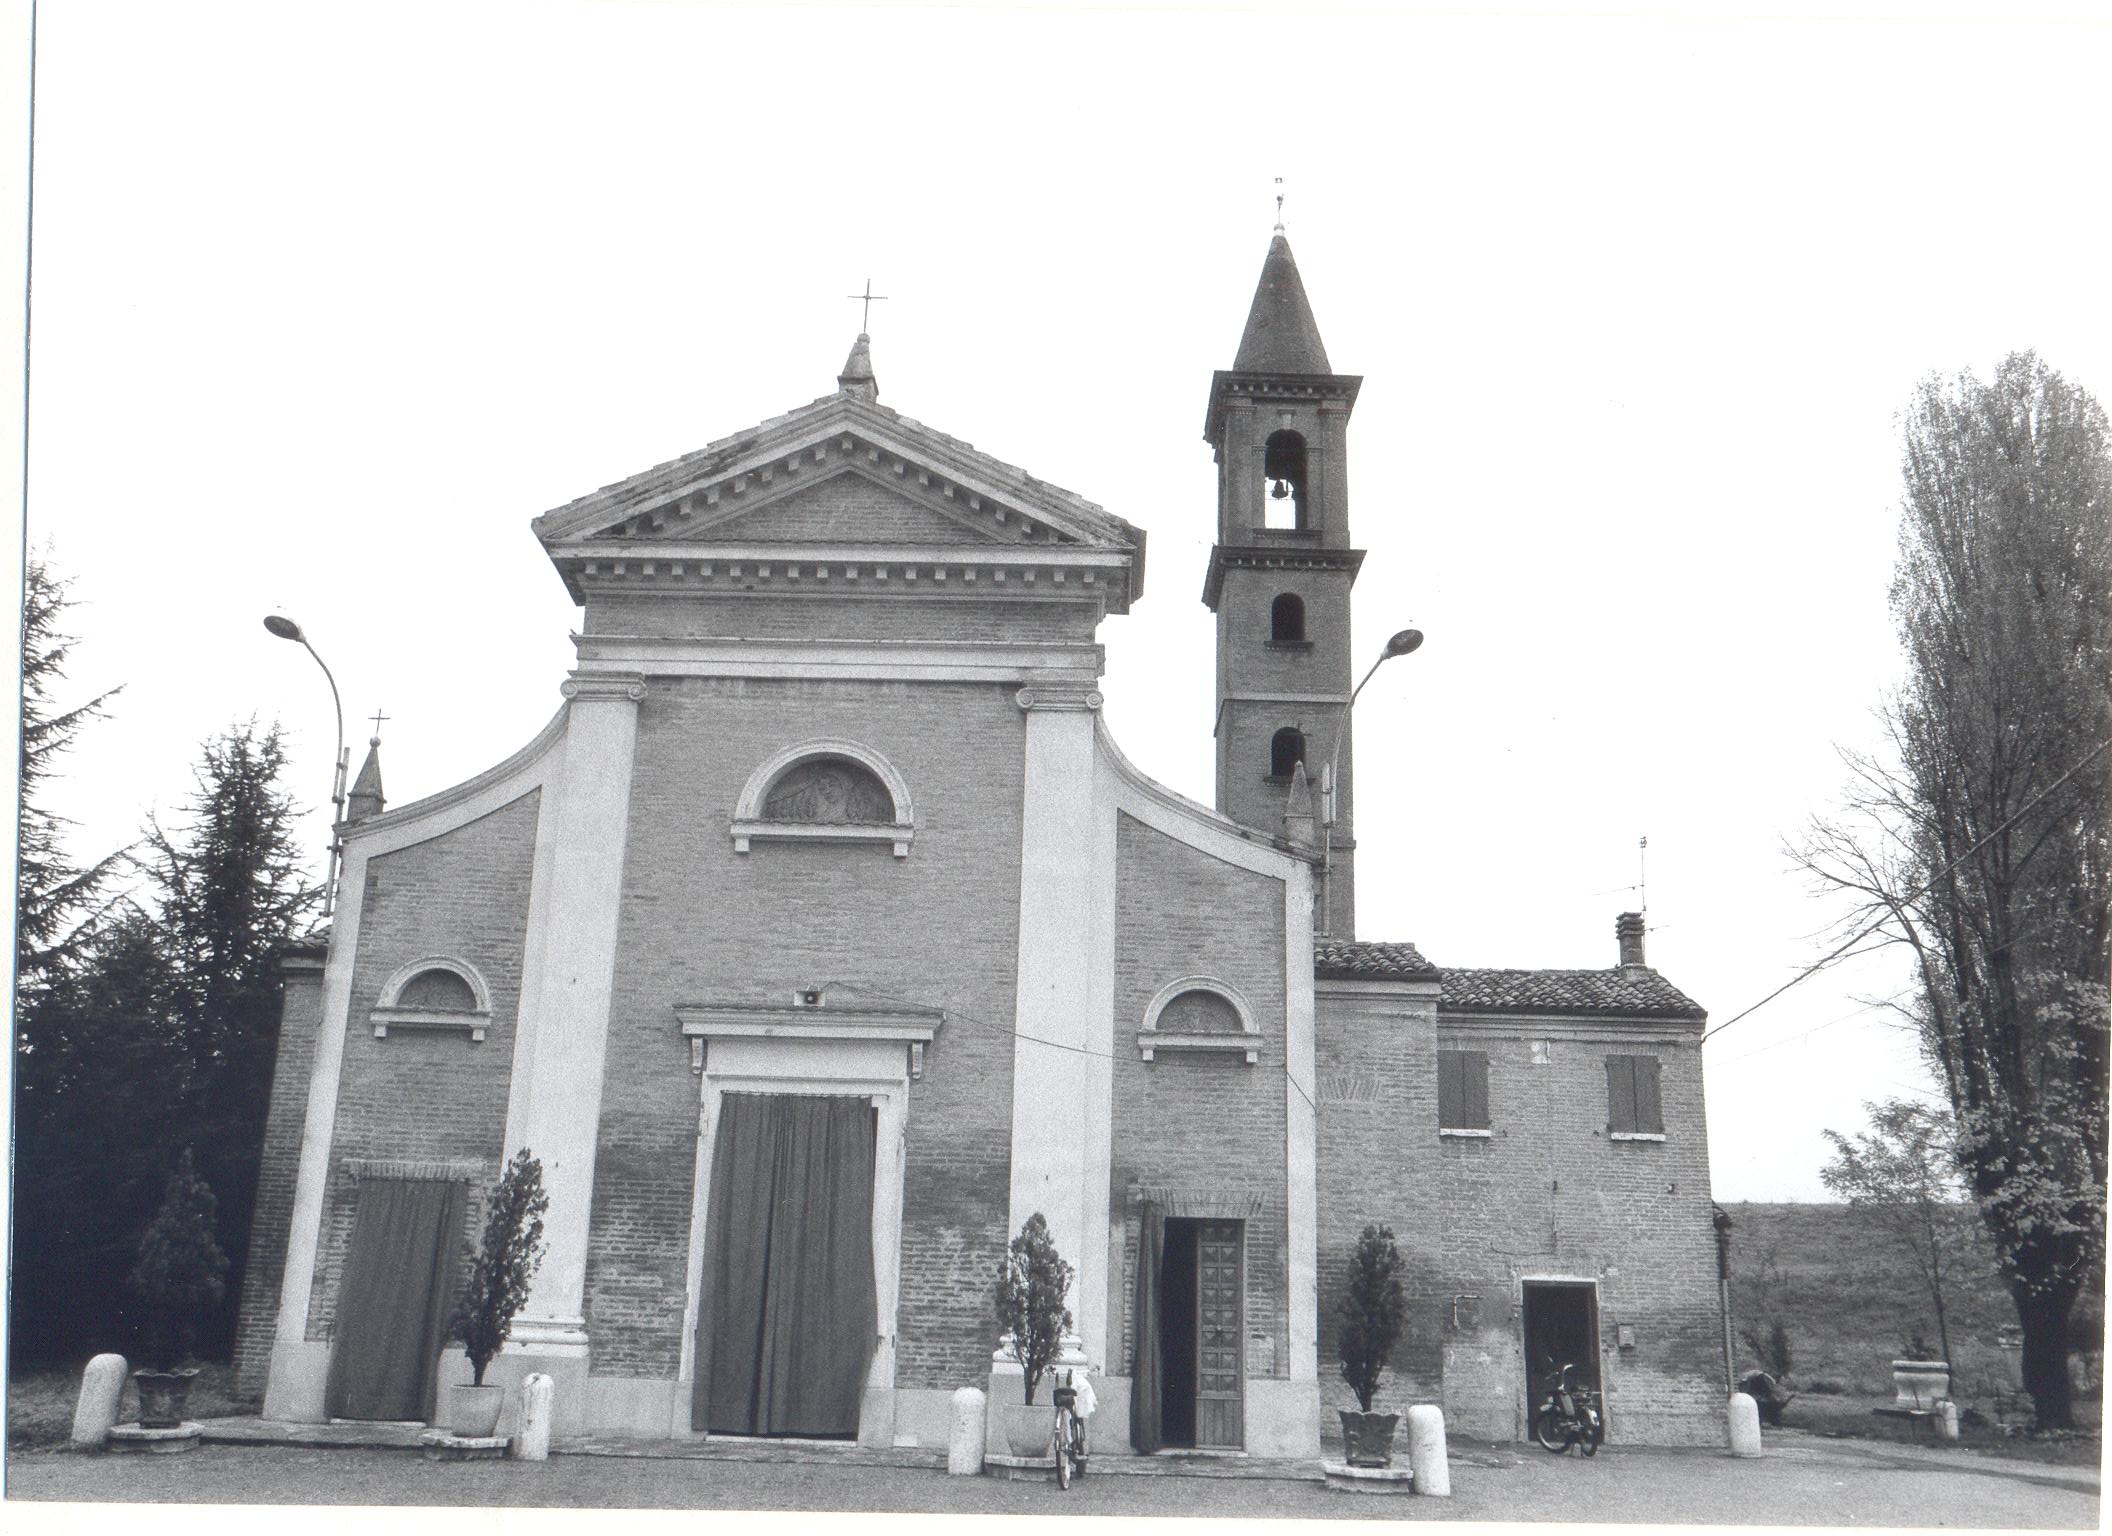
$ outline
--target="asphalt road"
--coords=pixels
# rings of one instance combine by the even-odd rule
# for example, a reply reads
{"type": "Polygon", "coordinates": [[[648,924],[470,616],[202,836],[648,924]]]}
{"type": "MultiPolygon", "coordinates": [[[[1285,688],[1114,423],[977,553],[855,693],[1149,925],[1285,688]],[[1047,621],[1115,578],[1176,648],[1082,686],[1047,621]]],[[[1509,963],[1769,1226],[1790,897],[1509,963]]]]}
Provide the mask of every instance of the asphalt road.
{"type": "MultiPolygon", "coordinates": [[[[2095,1528],[2099,1502],[2095,1472],[1951,1451],[1782,1435],[1758,1461],[1735,1461],[1715,1452],[1609,1447],[1593,1460],[1548,1456],[1529,1447],[1455,1458],[1451,1499],[1350,1495],[1302,1482],[1161,1476],[1090,1476],[1070,1490],[907,1469],[565,1456],[542,1463],[434,1464],[409,1451],[212,1445],[175,1457],[121,1457],[42,1450],[8,1455],[8,1517],[45,1515],[67,1530],[109,1528],[109,1510],[30,1509],[17,1501],[105,1501],[226,1505],[546,1506],[556,1508],[933,1513],[986,1517],[1070,1515],[1564,1522],[2095,1528]]],[[[298,1519],[301,1532],[351,1527],[321,1512],[298,1519]]],[[[286,1531],[284,1516],[238,1527],[286,1531]]],[[[391,1519],[388,1536],[426,1523],[391,1519]]],[[[447,1529],[460,1531],[460,1516],[438,1516],[447,1529]]]]}

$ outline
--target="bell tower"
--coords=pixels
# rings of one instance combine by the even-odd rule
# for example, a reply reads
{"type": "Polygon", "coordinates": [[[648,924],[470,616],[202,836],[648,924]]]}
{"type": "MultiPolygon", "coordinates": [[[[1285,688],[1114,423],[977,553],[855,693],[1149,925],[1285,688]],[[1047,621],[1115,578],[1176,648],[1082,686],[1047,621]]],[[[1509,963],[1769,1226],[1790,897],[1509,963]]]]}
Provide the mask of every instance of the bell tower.
{"type": "Polygon", "coordinates": [[[1348,518],[1346,431],[1362,378],[1333,373],[1287,239],[1277,225],[1232,367],[1213,374],[1205,434],[1215,453],[1218,475],[1218,526],[1202,599],[1217,617],[1215,742],[1217,809],[1245,825],[1279,836],[1317,807],[1298,804],[1308,780],[1321,817],[1331,870],[1326,908],[1315,912],[1316,929],[1344,939],[1354,935],[1353,771],[1347,705],[1352,686],[1351,591],[1365,552],[1351,546],[1348,518]],[[1337,742],[1332,826],[1326,824],[1325,782],[1337,742]]]}

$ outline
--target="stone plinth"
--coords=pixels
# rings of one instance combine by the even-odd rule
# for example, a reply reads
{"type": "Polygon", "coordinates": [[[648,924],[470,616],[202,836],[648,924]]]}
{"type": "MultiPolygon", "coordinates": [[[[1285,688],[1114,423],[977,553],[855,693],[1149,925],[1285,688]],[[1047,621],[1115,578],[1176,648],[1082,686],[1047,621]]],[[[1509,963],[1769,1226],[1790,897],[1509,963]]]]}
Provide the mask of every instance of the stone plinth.
{"type": "Polygon", "coordinates": [[[117,1453],[140,1454],[167,1454],[188,1452],[197,1447],[203,1428],[197,1421],[186,1421],[176,1426],[164,1428],[147,1428],[137,1423],[114,1426],[108,1433],[107,1449],[117,1453]]]}
{"type": "Polygon", "coordinates": [[[1407,1494],[1414,1492],[1414,1476],[1412,1468],[1403,1466],[1363,1467],[1337,1462],[1323,1462],[1321,1468],[1327,1486],[1341,1492],[1376,1494],[1407,1494]]]}
{"type": "Polygon", "coordinates": [[[1757,1401],[1750,1395],[1739,1391],[1729,1396],[1727,1426],[1729,1452],[1733,1457],[1752,1458],[1762,1455],[1762,1443],[1757,1401]]]}
{"type": "Polygon", "coordinates": [[[482,1437],[460,1437],[442,1430],[430,1430],[420,1436],[420,1446],[427,1459],[435,1461],[468,1461],[504,1458],[509,1444],[509,1437],[502,1436],[482,1437]]]}
{"type": "Polygon", "coordinates": [[[1442,1412],[1438,1406],[1425,1404],[1410,1407],[1407,1412],[1407,1434],[1410,1469],[1414,1473],[1418,1492],[1431,1496],[1450,1497],[1449,1467],[1446,1432],[1442,1412]]]}
{"type": "Polygon", "coordinates": [[[544,1373],[531,1373],[523,1379],[521,1395],[520,1433],[512,1451],[516,1460],[541,1461],[548,1459],[555,1385],[552,1377],[544,1373]]]}
{"type": "Polygon", "coordinates": [[[973,1475],[982,1472],[986,1448],[985,1416],[987,1405],[985,1392],[973,1387],[961,1387],[952,1395],[947,1470],[950,1475],[973,1475]]]}

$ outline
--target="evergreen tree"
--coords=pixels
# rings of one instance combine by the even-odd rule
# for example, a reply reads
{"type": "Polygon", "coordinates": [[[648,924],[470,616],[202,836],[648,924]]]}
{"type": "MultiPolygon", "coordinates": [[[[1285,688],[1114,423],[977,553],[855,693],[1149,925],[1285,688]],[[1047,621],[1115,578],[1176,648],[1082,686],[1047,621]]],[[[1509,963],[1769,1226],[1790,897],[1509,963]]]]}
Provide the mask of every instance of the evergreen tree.
{"type": "Polygon", "coordinates": [[[181,1076],[178,1111],[185,1140],[196,1147],[201,1175],[219,1193],[219,1236],[238,1278],[205,1326],[201,1347],[216,1354],[231,1346],[240,1275],[246,1261],[262,1137],[276,1052],[281,997],[274,956],[287,942],[303,936],[322,891],[304,881],[293,831],[295,809],[279,783],[285,760],[281,731],[252,721],[235,725],[206,743],[182,829],[173,833],[150,819],[143,868],[159,900],[158,924],[167,967],[163,1019],[181,1076]]]}
{"type": "MultiPolygon", "coordinates": [[[[18,1022],[33,1017],[38,1002],[77,960],[91,930],[83,920],[94,913],[106,882],[123,855],[115,852],[84,868],[71,864],[62,846],[66,822],[39,803],[38,792],[86,724],[103,713],[116,688],[70,708],[61,708],[52,699],[74,643],[60,628],[63,612],[71,605],[66,582],[53,575],[43,558],[32,558],[25,571],[22,631],[15,993],[18,1022]]],[[[18,1051],[27,1047],[18,1034],[18,1051]]]]}

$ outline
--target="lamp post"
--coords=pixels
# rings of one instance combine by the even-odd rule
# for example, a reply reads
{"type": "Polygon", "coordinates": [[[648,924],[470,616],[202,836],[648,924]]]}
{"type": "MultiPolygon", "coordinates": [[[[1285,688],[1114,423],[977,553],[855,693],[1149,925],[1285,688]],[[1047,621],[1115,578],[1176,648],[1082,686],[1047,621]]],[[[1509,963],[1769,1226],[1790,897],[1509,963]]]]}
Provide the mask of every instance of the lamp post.
{"type": "Polygon", "coordinates": [[[1397,632],[1390,637],[1380,655],[1366,672],[1344,704],[1330,759],[1322,783],[1323,818],[1322,931],[1332,937],[1332,829],[1336,820],[1336,778],[1344,739],[1347,733],[1351,713],[1357,698],[1381,665],[1388,660],[1414,652],[1423,643],[1424,635],[1420,630],[1408,628],[1397,632]]]}
{"type": "Polygon", "coordinates": [[[1721,1206],[1713,1204],[1711,1221],[1715,1234],[1719,1279],[1719,1301],[1723,1335],[1722,1342],[1724,1367],[1726,1375],[1726,1391],[1736,1392],[1735,1371],[1733,1360],[1730,1290],[1731,1268],[1730,1261],[1733,1221],[1721,1206]]]}
{"type": "Polygon", "coordinates": [[[347,766],[341,698],[330,670],[307,640],[300,626],[294,620],[276,614],[266,616],[262,623],[276,637],[300,643],[317,662],[330,686],[336,718],[337,740],[332,793],[333,822],[329,845],[326,881],[321,914],[326,918],[332,914],[340,850],[338,827],[343,817],[347,766]]]}

